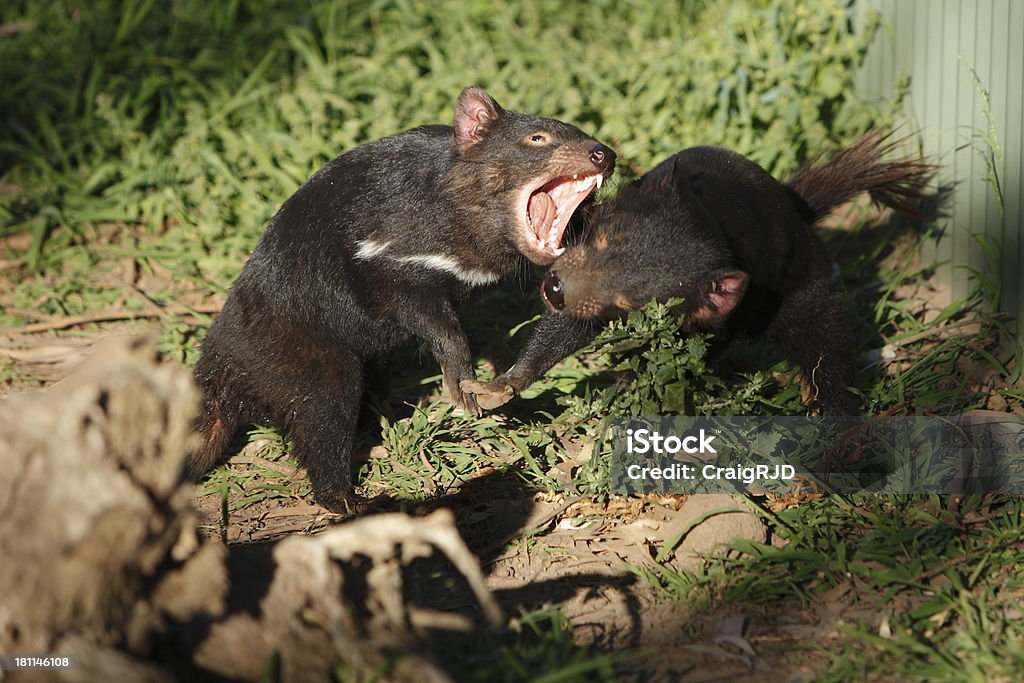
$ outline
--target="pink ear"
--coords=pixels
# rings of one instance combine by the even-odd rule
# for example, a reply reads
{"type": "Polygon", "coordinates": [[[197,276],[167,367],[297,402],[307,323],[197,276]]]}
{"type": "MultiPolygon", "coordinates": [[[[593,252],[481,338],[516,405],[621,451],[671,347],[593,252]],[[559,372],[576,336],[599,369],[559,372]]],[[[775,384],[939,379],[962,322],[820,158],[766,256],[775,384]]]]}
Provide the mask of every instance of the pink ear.
{"type": "Polygon", "coordinates": [[[742,299],[749,280],[748,275],[742,271],[727,271],[716,274],[708,284],[707,295],[707,303],[703,305],[693,313],[693,317],[711,323],[719,322],[729,315],[742,299]]]}
{"type": "Polygon", "coordinates": [[[456,103],[454,124],[455,130],[455,138],[458,145],[463,147],[477,143],[485,137],[489,129],[501,116],[502,109],[490,95],[480,88],[472,87],[463,90],[456,103]]]}
{"type": "Polygon", "coordinates": [[[673,157],[671,163],[665,171],[657,179],[656,186],[660,192],[667,193],[671,192],[675,183],[677,157],[673,157]]]}

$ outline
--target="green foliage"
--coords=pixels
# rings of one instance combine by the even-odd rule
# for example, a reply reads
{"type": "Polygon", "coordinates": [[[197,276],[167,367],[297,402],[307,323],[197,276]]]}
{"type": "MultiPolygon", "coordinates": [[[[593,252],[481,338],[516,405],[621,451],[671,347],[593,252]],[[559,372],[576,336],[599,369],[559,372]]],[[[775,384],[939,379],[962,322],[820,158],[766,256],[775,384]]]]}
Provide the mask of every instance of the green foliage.
{"type": "Polygon", "coordinates": [[[904,680],[1012,680],[1024,669],[1024,623],[1016,612],[1024,582],[1020,568],[1024,553],[1016,540],[1024,529],[1024,502],[1017,496],[966,496],[957,514],[950,512],[946,496],[855,497],[847,501],[828,499],[784,511],[779,522],[796,531],[786,548],[755,547],[747,559],[723,564],[712,572],[722,571],[729,599],[767,601],[812,588],[849,588],[862,607],[875,609],[881,618],[874,628],[864,623],[841,628],[849,639],[830,655],[833,667],[821,680],[840,681],[856,677],[888,676],[904,680]]]}
{"type": "Polygon", "coordinates": [[[197,239],[207,253],[193,256],[201,270],[216,281],[229,281],[276,205],[325,160],[360,143],[418,124],[450,120],[453,100],[461,87],[474,82],[489,88],[507,106],[572,120],[618,148],[627,167],[645,167],[686,145],[705,141],[735,147],[776,172],[787,172],[809,151],[816,152],[868,126],[876,112],[852,97],[851,70],[871,35],[851,33],[849,10],[839,1],[814,10],[795,0],[772,3],[587,3],[569,13],[555,0],[495,7],[492,3],[450,1],[411,7],[405,3],[195,2],[154,3],[141,0],[105,0],[68,12],[59,2],[6,7],[3,19],[26,27],[0,42],[0,104],[10,125],[0,131],[0,152],[21,192],[2,196],[0,232],[31,223],[41,244],[48,229],[102,221],[140,222],[155,231],[171,228],[167,245],[185,251],[183,241],[197,239]]]}
{"type": "Polygon", "coordinates": [[[600,393],[589,409],[599,415],[631,416],[676,414],[685,415],[747,415],[766,402],[764,395],[771,381],[764,371],[742,376],[734,383],[727,383],[708,366],[709,334],[687,335],[683,332],[685,320],[671,310],[681,301],[670,301],[663,304],[652,302],[643,310],[631,312],[625,320],[615,321],[604,330],[594,345],[603,362],[614,371],[625,373],[623,380],[600,393]]]}
{"type": "MultiPolygon", "coordinates": [[[[357,476],[364,482],[373,482],[392,494],[399,492],[405,498],[419,498],[438,493],[471,477],[476,470],[489,462],[498,448],[503,432],[493,417],[476,418],[455,410],[454,406],[446,402],[433,405],[430,409],[415,408],[411,417],[401,420],[391,420],[384,416],[380,418],[381,440],[388,457],[369,460],[357,476]]],[[[507,461],[495,458],[494,464],[502,468],[508,467],[507,461]]]]}
{"type": "Polygon", "coordinates": [[[696,573],[676,571],[665,565],[631,568],[642,579],[652,583],[672,599],[699,608],[720,607],[722,603],[755,604],[799,614],[806,604],[815,615],[833,614],[844,638],[820,647],[832,664],[815,681],[887,678],[919,681],[1014,680],[1024,668],[1024,626],[1018,607],[1024,584],[1024,552],[1017,541],[1024,525],[1024,500],[1014,496],[967,496],[957,513],[950,511],[947,496],[859,496],[847,498],[833,496],[795,506],[770,517],[784,542],[772,545],[744,542],[735,546],[741,553],[718,559],[696,573]],[[843,613],[866,615],[843,618],[843,613]]]}

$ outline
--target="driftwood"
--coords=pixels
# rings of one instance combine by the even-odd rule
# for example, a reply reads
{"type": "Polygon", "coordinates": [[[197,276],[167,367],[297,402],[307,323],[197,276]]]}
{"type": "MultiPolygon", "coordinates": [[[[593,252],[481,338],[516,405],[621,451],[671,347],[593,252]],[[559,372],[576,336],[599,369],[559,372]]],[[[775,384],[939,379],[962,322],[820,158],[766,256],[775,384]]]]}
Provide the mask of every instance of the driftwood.
{"type": "Polygon", "coordinates": [[[503,616],[483,582],[478,565],[461,540],[447,510],[420,519],[392,513],[358,520],[314,536],[294,536],[271,546],[237,550],[199,539],[191,489],[182,479],[182,460],[193,438],[190,427],[198,400],[186,370],[157,362],[151,343],[123,339],[99,349],[74,375],[46,390],[15,395],[0,402],[0,653],[74,655],[74,669],[20,671],[16,680],[150,680],[327,680],[339,666],[358,677],[384,672],[384,680],[448,680],[417,647],[423,629],[469,627],[464,616],[428,612],[407,604],[402,591],[403,564],[441,551],[467,580],[489,622],[499,625],[503,616]],[[248,592],[246,582],[260,587],[248,592]]]}

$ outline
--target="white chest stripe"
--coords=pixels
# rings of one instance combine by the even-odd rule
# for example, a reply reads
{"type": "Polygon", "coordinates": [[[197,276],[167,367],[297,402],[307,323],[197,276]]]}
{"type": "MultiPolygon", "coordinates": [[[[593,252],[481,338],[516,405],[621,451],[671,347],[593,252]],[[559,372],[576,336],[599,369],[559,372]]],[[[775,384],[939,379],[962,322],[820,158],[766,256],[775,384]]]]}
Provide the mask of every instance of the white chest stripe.
{"type": "Polygon", "coordinates": [[[378,242],[371,240],[358,241],[358,248],[355,254],[355,259],[368,259],[378,255],[390,246],[391,242],[378,242]]]}
{"type": "Polygon", "coordinates": [[[484,271],[464,268],[454,259],[448,256],[433,254],[426,254],[422,255],[414,255],[393,257],[395,261],[420,265],[426,267],[451,273],[458,279],[469,284],[477,286],[494,283],[500,279],[498,275],[484,271]]]}
{"type": "MultiPolygon", "coordinates": [[[[397,262],[413,264],[450,273],[458,279],[471,285],[478,286],[494,283],[500,279],[499,275],[485,271],[463,268],[459,262],[448,256],[436,254],[422,254],[418,255],[394,256],[389,255],[385,257],[397,262]]],[[[379,242],[372,240],[362,240],[357,243],[358,247],[354,255],[357,260],[365,260],[379,256],[392,245],[391,241],[379,242]]]]}

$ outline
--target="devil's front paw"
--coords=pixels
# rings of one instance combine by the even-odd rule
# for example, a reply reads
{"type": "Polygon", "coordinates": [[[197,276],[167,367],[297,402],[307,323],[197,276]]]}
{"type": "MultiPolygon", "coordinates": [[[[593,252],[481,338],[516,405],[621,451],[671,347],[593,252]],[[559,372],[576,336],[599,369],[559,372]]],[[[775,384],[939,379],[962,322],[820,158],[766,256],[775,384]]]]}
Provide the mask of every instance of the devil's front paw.
{"type": "Polygon", "coordinates": [[[357,493],[351,488],[340,488],[338,489],[315,489],[314,496],[319,504],[335,514],[351,516],[361,514],[369,507],[370,501],[357,493]]]}
{"type": "Polygon", "coordinates": [[[444,391],[447,395],[452,403],[468,413],[479,416],[483,414],[483,409],[479,406],[475,395],[465,392],[460,386],[467,381],[476,381],[471,379],[465,380],[452,379],[450,382],[446,377],[443,381],[444,391]]]}
{"type": "Polygon", "coordinates": [[[493,410],[505,404],[515,396],[514,388],[499,379],[488,382],[483,382],[476,380],[464,380],[460,382],[460,389],[466,395],[473,396],[477,404],[484,410],[493,410]]]}

